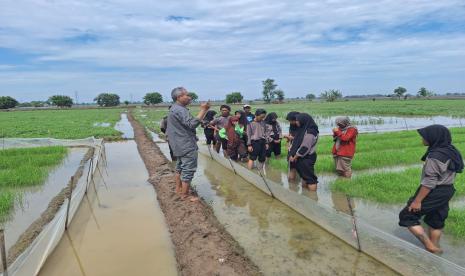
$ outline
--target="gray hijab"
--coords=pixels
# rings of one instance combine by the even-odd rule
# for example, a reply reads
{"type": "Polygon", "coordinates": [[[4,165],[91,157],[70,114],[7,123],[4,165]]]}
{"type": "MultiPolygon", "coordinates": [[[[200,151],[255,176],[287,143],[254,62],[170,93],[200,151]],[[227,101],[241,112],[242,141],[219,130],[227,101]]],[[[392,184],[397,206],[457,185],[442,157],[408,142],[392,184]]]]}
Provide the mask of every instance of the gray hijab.
{"type": "MultiPolygon", "coordinates": [[[[335,120],[336,125],[339,127],[341,131],[345,134],[349,128],[357,128],[351,124],[349,117],[345,116],[340,116],[342,117],[337,117],[335,120]]],[[[341,142],[340,138],[339,137],[335,137],[334,140],[336,144],[336,150],[339,150],[341,142]]]]}

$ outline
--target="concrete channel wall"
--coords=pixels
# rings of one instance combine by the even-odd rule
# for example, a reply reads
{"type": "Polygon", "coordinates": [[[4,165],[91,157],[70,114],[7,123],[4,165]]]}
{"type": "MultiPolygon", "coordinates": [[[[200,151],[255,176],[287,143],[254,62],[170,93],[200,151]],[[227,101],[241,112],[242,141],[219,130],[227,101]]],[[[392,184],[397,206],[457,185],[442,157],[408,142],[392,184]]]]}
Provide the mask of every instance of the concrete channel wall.
{"type": "Polygon", "coordinates": [[[315,201],[288,190],[280,184],[266,178],[258,171],[251,171],[241,165],[229,160],[212,150],[208,150],[207,146],[200,146],[199,152],[204,155],[211,158],[241,177],[265,193],[275,198],[312,221],[316,223],[329,232],[347,243],[356,249],[369,255],[401,274],[406,275],[465,275],[465,268],[457,265],[441,257],[428,252],[424,249],[382,231],[357,217],[353,217],[329,207],[323,205],[315,201]],[[354,222],[355,222],[357,231],[355,231],[354,222]]]}
{"type": "MultiPolygon", "coordinates": [[[[60,241],[65,232],[65,225],[68,217],[68,225],[69,225],[78,209],[81,202],[90,184],[87,181],[87,174],[90,173],[89,181],[97,170],[103,158],[104,150],[103,140],[90,138],[89,139],[75,140],[41,139],[11,139],[6,143],[13,147],[23,147],[46,146],[56,145],[73,146],[90,146],[95,148],[93,159],[87,166],[82,177],[76,181],[76,185],[72,192],[71,200],[66,199],[51,221],[43,228],[41,232],[29,246],[8,268],[8,275],[18,276],[27,275],[37,275],[43,265],[60,241]]],[[[0,273],[0,276],[4,276],[4,273],[0,273]]],[[[69,180],[63,179],[64,183],[69,180]]]]}

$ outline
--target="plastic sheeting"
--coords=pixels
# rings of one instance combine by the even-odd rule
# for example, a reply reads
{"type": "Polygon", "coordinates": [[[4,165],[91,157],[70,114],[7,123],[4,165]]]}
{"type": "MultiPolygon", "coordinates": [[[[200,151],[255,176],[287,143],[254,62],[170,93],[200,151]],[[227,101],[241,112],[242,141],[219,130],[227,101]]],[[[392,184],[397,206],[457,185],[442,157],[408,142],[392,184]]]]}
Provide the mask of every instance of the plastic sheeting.
{"type": "Polygon", "coordinates": [[[329,232],[341,239],[358,250],[357,236],[359,238],[361,251],[373,257],[398,272],[405,275],[465,275],[465,268],[457,265],[439,256],[430,253],[410,243],[384,232],[362,220],[361,218],[356,217],[358,234],[354,235],[353,217],[293,192],[287,189],[280,184],[263,177],[257,172],[249,170],[241,165],[230,161],[212,150],[210,152],[206,146],[200,146],[199,152],[213,159],[243,178],[267,194],[273,196],[296,211],[319,225],[329,232]]]}
{"type": "MultiPolygon", "coordinates": [[[[66,199],[51,221],[43,228],[41,232],[29,246],[8,268],[8,275],[29,276],[38,274],[42,266],[58,244],[62,237],[65,231],[65,227],[67,211],[69,204],[69,210],[68,225],[70,224],[85,194],[88,185],[86,176],[89,171],[93,175],[97,169],[101,157],[104,152],[103,140],[91,138],[75,140],[66,140],[41,138],[39,139],[5,139],[5,148],[22,147],[53,146],[53,145],[70,146],[87,146],[95,148],[93,162],[87,162],[89,164],[73,190],[71,200],[66,199]]],[[[0,276],[4,275],[2,272],[0,276]]]]}

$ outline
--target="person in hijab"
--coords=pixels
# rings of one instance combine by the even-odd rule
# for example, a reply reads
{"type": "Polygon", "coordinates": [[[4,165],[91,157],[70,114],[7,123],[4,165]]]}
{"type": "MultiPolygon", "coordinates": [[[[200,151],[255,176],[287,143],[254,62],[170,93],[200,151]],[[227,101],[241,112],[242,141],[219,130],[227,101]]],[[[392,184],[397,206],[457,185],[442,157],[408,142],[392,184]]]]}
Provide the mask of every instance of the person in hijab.
{"type": "Polygon", "coordinates": [[[399,214],[399,225],[405,227],[421,241],[427,250],[433,253],[438,253],[442,252],[439,242],[449,210],[449,203],[455,192],[454,185],[456,174],[462,172],[464,168],[464,162],[461,154],[452,143],[451,133],[445,126],[439,125],[430,125],[430,126],[417,130],[423,140],[423,144],[429,147],[421,159],[424,163],[419,187],[413,197],[408,200],[407,205],[399,214]],[[428,234],[424,229],[420,222],[421,217],[429,229],[428,234]]]}
{"type": "Polygon", "coordinates": [[[259,164],[261,168],[266,160],[266,151],[268,148],[268,144],[270,141],[270,136],[264,120],[267,112],[263,109],[256,109],[254,120],[247,125],[247,144],[249,155],[248,168],[252,169],[254,165],[254,161],[258,159],[259,164]]]}
{"type": "Polygon", "coordinates": [[[337,117],[335,121],[337,126],[333,130],[333,135],[334,145],[332,149],[332,153],[334,158],[335,163],[336,171],[340,176],[347,178],[351,178],[352,174],[352,160],[354,156],[356,147],[356,140],[358,133],[357,128],[351,125],[350,119],[347,117],[337,117]]]}
{"type": "Polygon", "coordinates": [[[288,180],[293,181],[296,179],[297,172],[295,166],[295,162],[289,162],[290,153],[290,149],[292,145],[292,142],[297,132],[296,117],[299,113],[300,112],[292,111],[287,114],[286,119],[289,123],[289,133],[284,135],[283,137],[287,140],[287,146],[288,150],[287,154],[288,166],[288,180]]]}
{"type": "Polygon", "coordinates": [[[240,118],[236,116],[231,116],[228,121],[224,128],[219,131],[219,136],[227,141],[227,148],[226,152],[228,157],[234,161],[241,160],[245,159],[247,157],[247,153],[244,142],[242,138],[244,132],[245,126],[239,123],[240,118]]]}
{"type": "Polygon", "coordinates": [[[289,160],[291,163],[295,163],[295,167],[299,175],[302,179],[302,185],[312,191],[316,191],[318,182],[318,178],[315,174],[314,167],[317,158],[316,147],[318,141],[319,133],[318,127],[312,117],[306,113],[301,113],[296,116],[296,126],[298,127],[289,152],[289,160]]]}
{"type": "Polygon", "coordinates": [[[216,142],[216,138],[214,132],[216,131],[208,125],[213,121],[215,116],[217,112],[213,110],[208,110],[204,118],[201,123],[201,125],[204,129],[204,133],[206,140],[207,145],[208,147],[215,146],[216,142]]]}
{"type": "Polygon", "coordinates": [[[240,110],[238,110],[235,112],[235,116],[239,118],[238,124],[244,127],[244,132],[242,136],[242,140],[244,141],[244,144],[247,144],[247,136],[246,129],[247,131],[247,126],[249,123],[247,116],[247,115],[244,111],[240,110]]]}
{"type": "Polygon", "coordinates": [[[266,116],[265,120],[266,126],[270,135],[271,140],[266,154],[267,158],[271,157],[272,153],[274,153],[275,157],[279,157],[281,153],[281,149],[282,131],[281,127],[278,121],[277,120],[278,116],[275,112],[271,112],[266,116]]]}

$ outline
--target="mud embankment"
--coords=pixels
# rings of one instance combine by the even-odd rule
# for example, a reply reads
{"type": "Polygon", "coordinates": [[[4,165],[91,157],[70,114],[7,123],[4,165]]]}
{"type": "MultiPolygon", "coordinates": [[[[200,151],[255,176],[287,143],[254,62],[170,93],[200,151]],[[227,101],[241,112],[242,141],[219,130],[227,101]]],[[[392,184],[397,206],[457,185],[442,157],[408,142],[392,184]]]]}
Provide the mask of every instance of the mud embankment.
{"type": "Polygon", "coordinates": [[[210,207],[203,201],[195,203],[181,200],[175,193],[174,171],[156,144],[147,137],[144,127],[134,120],[132,114],[127,115],[134,129],[135,140],[140,154],[149,173],[149,181],[156,189],[158,201],[165,216],[175,250],[178,269],[181,275],[262,275],[257,266],[245,255],[244,251],[237,242],[224,228],[218,221],[210,207]]]}

